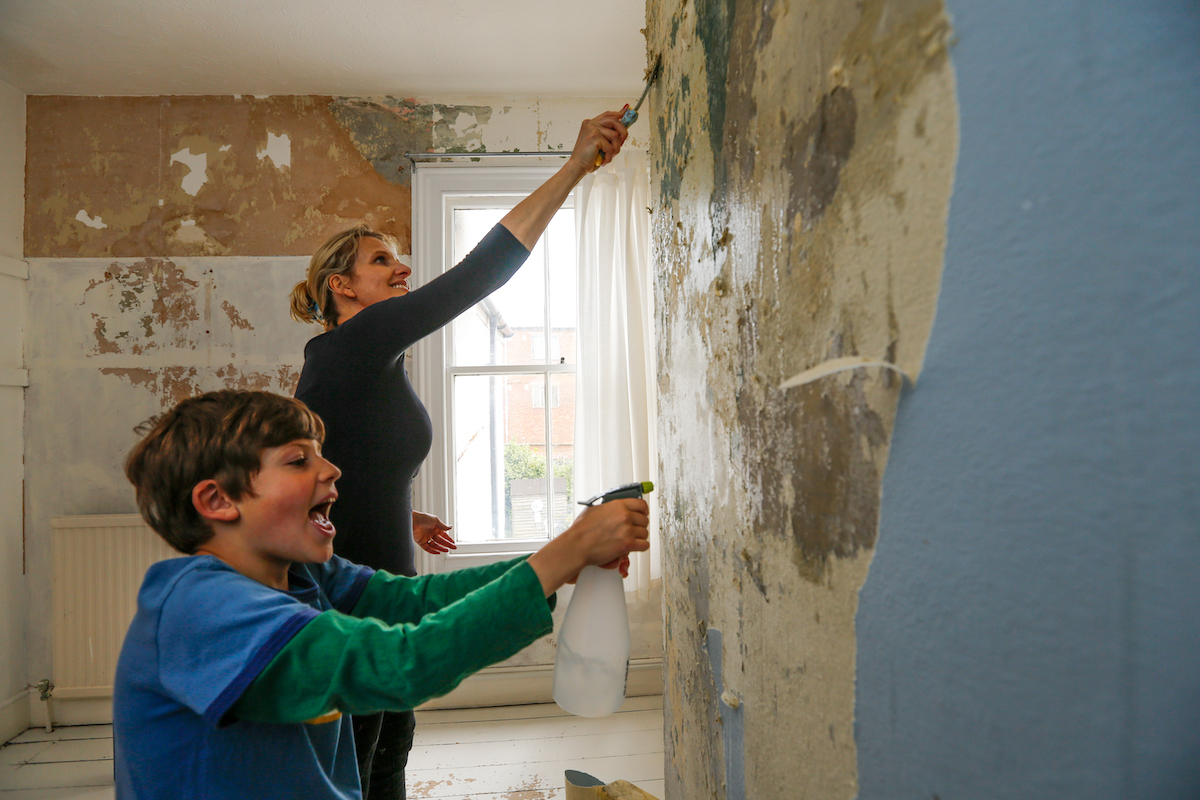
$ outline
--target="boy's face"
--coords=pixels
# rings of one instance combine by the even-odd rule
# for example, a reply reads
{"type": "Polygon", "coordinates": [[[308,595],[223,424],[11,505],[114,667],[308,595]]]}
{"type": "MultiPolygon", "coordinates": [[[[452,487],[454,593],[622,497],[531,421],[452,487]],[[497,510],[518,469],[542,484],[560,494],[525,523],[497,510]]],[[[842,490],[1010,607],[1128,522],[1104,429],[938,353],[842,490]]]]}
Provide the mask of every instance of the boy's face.
{"type": "Polygon", "coordinates": [[[250,493],[235,503],[247,542],[258,558],[270,563],[322,563],[332,556],[335,530],[328,518],[329,509],[337,495],[333,482],[342,474],[338,468],[321,456],[319,442],[309,439],[298,439],[279,447],[268,448],[261,454],[261,468],[251,481],[250,493]]]}

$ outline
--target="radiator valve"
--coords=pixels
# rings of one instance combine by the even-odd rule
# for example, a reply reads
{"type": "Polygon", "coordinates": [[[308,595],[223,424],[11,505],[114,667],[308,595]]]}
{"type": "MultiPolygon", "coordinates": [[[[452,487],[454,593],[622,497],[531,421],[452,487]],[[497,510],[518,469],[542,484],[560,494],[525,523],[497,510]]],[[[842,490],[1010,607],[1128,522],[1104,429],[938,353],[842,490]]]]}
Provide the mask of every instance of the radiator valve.
{"type": "Polygon", "coordinates": [[[37,683],[35,688],[39,689],[41,701],[46,701],[50,699],[55,684],[50,679],[42,679],[37,683]]]}

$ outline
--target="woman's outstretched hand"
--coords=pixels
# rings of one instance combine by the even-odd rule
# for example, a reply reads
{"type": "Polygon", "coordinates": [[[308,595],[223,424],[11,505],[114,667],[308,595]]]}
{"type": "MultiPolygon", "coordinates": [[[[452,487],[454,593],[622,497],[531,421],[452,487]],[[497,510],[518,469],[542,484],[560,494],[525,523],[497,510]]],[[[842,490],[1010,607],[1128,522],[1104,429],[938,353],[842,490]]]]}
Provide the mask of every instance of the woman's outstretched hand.
{"type": "Polygon", "coordinates": [[[621,112],[609,111],[583,122],[570,159],[580,165],[587,174],[598,167],[607,164],[617,155],[628,136],[628,130],[620,123],[621,112]]]}
{"type": "Polygon", "coordinates": [[[430,554],[439,555],[456,548],[456,544],[453,538],[448,532],[452,528],[441,521],[437,516],[413,510],[412,516],[413,522],[413,538],[417,545],[430,554]]]}
{"type": "Polygon", "coordinates": [[[610,111],[584,121],[569,159],[555,174],[502,218],[500,222],[526,249],[532,251],[545,229],[566,198],[583,177],[597,168],[599,159],[600,165],[607,164],[620,150],[628,135],[626,128],[620,121],[620,112],[610,111]]]}

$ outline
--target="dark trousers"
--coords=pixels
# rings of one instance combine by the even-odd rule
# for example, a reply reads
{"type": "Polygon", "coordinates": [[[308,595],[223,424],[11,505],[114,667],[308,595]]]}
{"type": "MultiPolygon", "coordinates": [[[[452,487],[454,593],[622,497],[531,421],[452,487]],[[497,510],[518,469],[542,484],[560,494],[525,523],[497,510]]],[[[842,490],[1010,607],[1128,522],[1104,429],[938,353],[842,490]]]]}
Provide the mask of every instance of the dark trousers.
{"type": "Polygon", "coordinates": [[[405,769],[413,741],[415,726],[415,714],[411,711],[397,712],[383,712],[371,715],[356,715],[352,718],[356,749],[364,800],[405,800],[405,769]]]}

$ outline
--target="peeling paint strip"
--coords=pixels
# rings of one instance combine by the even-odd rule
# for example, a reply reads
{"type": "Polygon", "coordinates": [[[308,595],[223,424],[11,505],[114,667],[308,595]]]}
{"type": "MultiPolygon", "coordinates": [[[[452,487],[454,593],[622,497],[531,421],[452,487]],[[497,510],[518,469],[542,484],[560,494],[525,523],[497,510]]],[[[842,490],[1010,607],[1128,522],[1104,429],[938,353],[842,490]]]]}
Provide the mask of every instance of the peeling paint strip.
{"type": "Polygon", "coordinates": [[[896,365],[890,362],[863,356],[850,356],[841,358],[829,360],[802,372],[783,382],[780,387],[784,389],[801,386],[815,381],[821,378],[837,373],[865,367],[880,367],[894,371],[909,381],[910,385],[914,383],[911,377],[896,365]]]}
{"type": "Polygon", "coordinates": [[[29,271],[28,262],[4,256],[0,256],[0,274],[24,280],[28,280],[29,276],[29,271]]]}
{"type": "Polygon", "coordinates": [[[0,386],[11,386],[26,387],[29,385],[28,374],[28,370],[24,369],[0,368],[0,386]]]}

